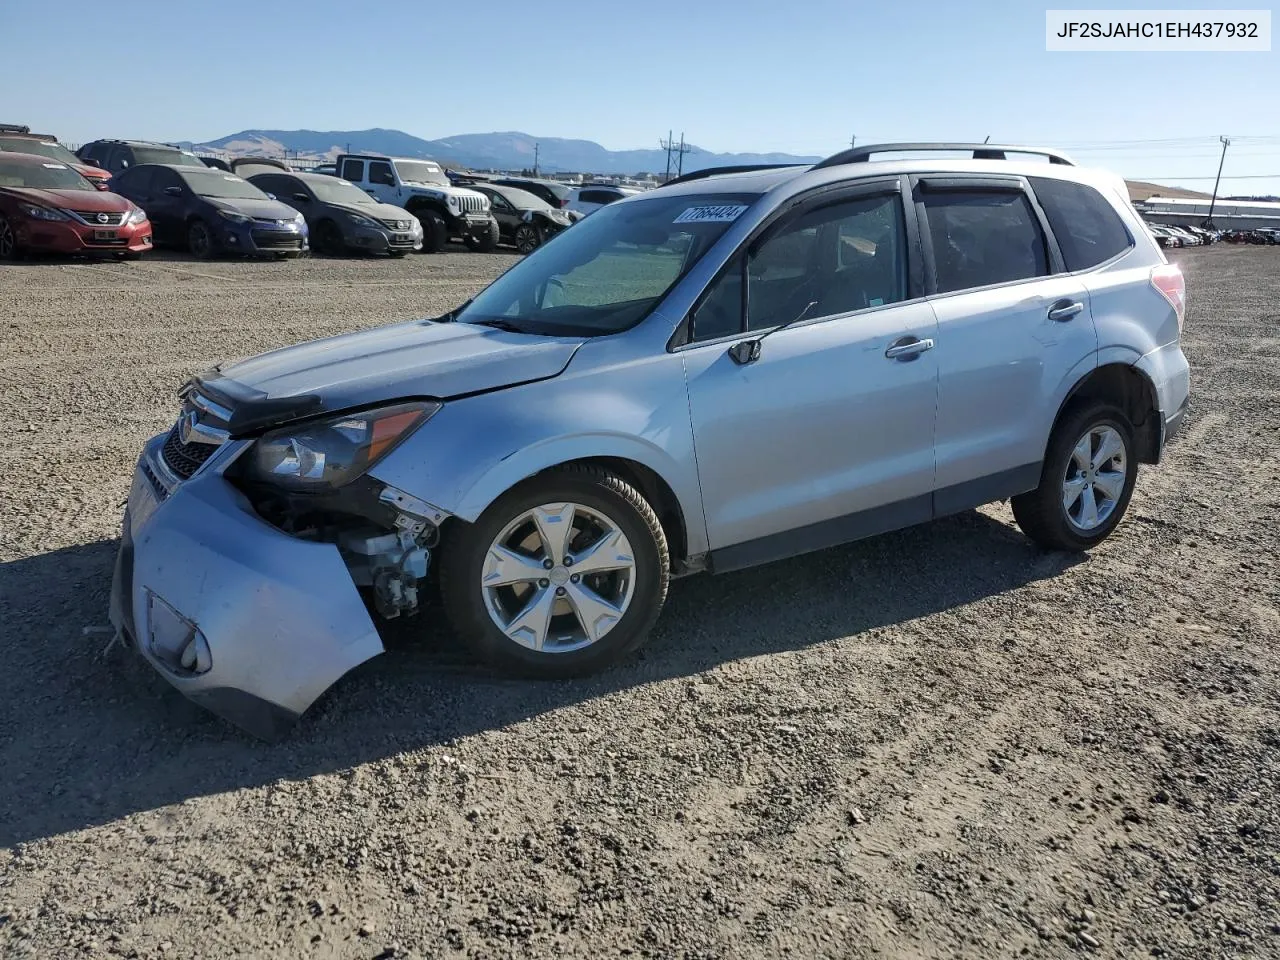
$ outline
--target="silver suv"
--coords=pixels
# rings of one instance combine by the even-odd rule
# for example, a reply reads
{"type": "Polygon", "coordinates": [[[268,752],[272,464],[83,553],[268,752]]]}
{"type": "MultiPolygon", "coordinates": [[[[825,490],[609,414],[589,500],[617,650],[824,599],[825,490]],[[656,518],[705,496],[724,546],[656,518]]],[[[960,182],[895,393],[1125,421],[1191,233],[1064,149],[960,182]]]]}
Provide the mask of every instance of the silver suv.
{"type": "Polygon", "coordinates": [[[452,313],[290,347],[197,376],[182,390],[182,416],[142,451],[128,505],[113,590],[112,619],[125,639],[184,694],[260,736],[279,735],[339,676],[383,650],[374,619],[414,615],[437,590],[444,614],[477,655],[524,675],[556,677],[598,669],[639,646],[660,613],[671,577],[761,564],[1010,498],[1019,526],[1048,549],[1088,550],[1121,522],[1141,463],[1157,463],[1188,408],[1188,365],[1179,344],[1184,308],[1184,281],[1144,229],[1117,177],[1083,170],[1053,151],[994,146],[897,144],[853,149],[811,166],[701,172],[605,207],[530,255],[452,313]],[[935,159],[874,159],[895,151],[931,154],[935,159]]]}

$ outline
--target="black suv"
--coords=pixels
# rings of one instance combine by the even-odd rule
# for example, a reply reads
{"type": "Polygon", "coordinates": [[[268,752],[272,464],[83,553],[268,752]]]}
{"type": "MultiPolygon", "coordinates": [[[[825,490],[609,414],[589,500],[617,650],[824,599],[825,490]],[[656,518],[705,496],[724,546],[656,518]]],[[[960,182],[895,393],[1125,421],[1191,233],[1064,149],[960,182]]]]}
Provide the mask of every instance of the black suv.
{"type": "Polygon", "coordinates": [[[134,140],[100,139],[83,145],[75,152],[79,159],[115,174],[139,164],[152,163],[181,166],[206,167],[205,163],[195,154],[172,144],[134,140]]]}

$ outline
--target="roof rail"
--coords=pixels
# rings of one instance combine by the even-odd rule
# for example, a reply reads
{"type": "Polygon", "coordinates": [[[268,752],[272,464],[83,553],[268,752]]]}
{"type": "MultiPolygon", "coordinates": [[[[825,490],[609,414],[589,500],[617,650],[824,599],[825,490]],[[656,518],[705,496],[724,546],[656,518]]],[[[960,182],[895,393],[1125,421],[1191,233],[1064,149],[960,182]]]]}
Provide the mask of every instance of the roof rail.
{"type": "Polygon", "coordinates": [[[790,168],[798,166],[802,166],[806,164],[786,163],[784,164],[759,164],[709,167],[673,178],[660,186],[668,186],[720,175],[749,172],[764,170],[790,168]]]}
{"type": "Polygon", "coordinates": [[[875,154],[895,152],[922,152],[971,151],[975,160],[1006,160],[1006,153],[1046,156],[1051,163],[1075,166],[1074,161],[1059,151],[1047,148],[990,144],[923,142],[894,143],[876,144],[852,148],[830,156],[814,165],[813,169],[820,169],[838,165],[868,161],[875,154]]]}

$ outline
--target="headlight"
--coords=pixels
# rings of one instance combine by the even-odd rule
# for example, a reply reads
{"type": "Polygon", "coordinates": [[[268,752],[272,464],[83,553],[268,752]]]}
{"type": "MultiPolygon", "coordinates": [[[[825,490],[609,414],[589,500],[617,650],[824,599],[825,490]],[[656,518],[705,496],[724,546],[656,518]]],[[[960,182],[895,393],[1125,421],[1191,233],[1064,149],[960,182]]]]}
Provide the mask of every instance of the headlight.
{"type": "Polygon", "coordinates": [[[455,209],[459,207],[460,201],[458,197],[454,195],[449,195],[446,199],[447,204],[451,209],[455,209]]]}
{"type": "Polygon", "coordinates": [[[349,212],[347,214],[350,221],[355,224],[362,227],[376,227],[380,226],[376,221],[362,215],[349,212]]]}
{"type": "Polygon", "coordinates": [[[300,229],[305,223],[305,218],[303,214],[299,213],[295,215],[294,222],[300,229]]]}
{"type": "Polygon", "coordinates": [[[133,225],[139,224],[147,220],[147,213],[141,208],[135,206],[128,215],[126,223],[133,225]]]}
{"type": "Polygon", "coordinates": [[[70,219],[67,215],[55,209],[29,204],[20,204],[19,209],[27,216],[37,219],[49,221],[62,221],[70,219]]]}
{"type": "Polygon", "coordinates": [[[321,489],[338,487],[359,477],[442,407],[439,402],[417,402],[397,405],[304,424],[266,434],[255,443],[248,462],[250,475],[256,479],[295,489],[321,489]]]}
{"type": "Polygon", "coordinates": [[[252,218],[244,214],[236,212],[219,209],[218,214],[222,217],[234,223],[248,223],[252,218]]]}

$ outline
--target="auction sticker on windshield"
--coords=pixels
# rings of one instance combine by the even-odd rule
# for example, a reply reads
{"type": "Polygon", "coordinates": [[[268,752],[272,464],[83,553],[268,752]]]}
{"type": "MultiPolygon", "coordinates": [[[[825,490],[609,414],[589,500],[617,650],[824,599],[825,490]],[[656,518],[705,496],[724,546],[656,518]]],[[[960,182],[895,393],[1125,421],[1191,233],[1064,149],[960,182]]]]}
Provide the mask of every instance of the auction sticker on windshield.
{"type": "Polygon", "coordinates": [[[715,206],[708,206],[690,207],[685,210],[674,219],[673,223],[704,222],[732,222],[748,209],[747,205],[719,205],[715,206]]]}

